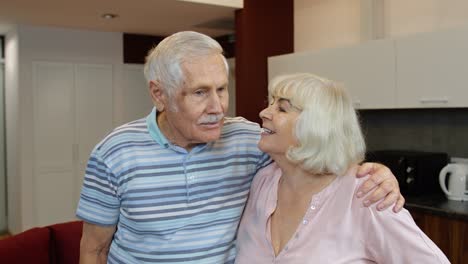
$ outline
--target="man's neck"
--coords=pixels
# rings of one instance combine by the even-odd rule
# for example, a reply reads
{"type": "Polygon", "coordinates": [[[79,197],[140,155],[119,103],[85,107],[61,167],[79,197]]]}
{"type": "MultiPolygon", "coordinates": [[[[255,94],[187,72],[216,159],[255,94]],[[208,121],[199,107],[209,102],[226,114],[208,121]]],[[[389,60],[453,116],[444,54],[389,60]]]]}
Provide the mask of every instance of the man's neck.
{"type": "Polygon", "coordinates": [[[198,144],[188,142],[188,141],[180,139],[175,136],[177,133],[174,132],[175,130],[168,121],[165,112],[158,112],[157,116],[156,117],[156,122],[159,128],[159,129],[166,139],[172,144],[183,148],[189,151],[198,144]]]}

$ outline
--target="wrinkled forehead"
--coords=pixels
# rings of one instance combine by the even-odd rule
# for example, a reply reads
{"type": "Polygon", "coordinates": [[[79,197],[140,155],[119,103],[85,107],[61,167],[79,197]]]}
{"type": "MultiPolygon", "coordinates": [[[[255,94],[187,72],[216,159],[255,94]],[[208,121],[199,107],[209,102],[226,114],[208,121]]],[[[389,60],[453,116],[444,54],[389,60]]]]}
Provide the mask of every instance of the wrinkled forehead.
{"type": "Polygon", "coordinates": [[[227,84],[228,80],[228,74],[226,65],[222,55],[218,54],[213,54],[209,56],[197,57],[193,59],[187,60],[184,61],[181,66],[184,77],[183,82],[185,84],[189,83],[193,86],[199,86],[208,85],[214,82],[217,86],[227,84]]]}

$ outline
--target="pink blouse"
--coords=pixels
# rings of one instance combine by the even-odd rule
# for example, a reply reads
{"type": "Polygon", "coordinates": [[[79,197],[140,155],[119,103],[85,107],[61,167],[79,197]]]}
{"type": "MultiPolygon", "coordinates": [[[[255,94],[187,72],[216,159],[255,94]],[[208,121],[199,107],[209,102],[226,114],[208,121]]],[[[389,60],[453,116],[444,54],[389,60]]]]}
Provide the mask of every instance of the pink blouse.
{"type": "Polygon", "coordinates": [[[278,182],[282,174],[277,165],[273,163],[256,174],[250,192],[250,196],[241,221],[237,239],[237,251],[236,263],[240,264],[285,263],[291,264],[314,263],[415,263],[450,263],[440,249],[419,229],[406,209],[394,214],[390,207],[383,211],[377,211],[374,205],[370,207],[364,207],[361,199],[357,199],[355,195],[357,188],[366,178],[355,178],[356,168],[352,169],[344,176],[337,177],[330,185],[311,198],[310,206],[296,232],[276,257],[271,243],[270,218],[276,207],[278,182]]]}

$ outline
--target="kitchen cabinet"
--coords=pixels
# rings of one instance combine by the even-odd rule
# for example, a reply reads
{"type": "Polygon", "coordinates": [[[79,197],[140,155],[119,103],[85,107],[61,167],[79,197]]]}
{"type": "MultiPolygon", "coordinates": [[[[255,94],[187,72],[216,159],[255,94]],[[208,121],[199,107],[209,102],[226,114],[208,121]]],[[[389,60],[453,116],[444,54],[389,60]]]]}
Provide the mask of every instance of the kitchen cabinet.
{"type": "Polygon", "coordinates": [[[357,46],[323,50],[318,52],[306,53],[296,53],[272,57],[268,59],[269,78],[270,80],[275,76],[286,73],[305,72],[312,73],[343,83],[350,93],[355,107],[361,109],[392,108],[396,105],[395,70],[395,50],[393,41],[382,40],[365,43],[357,46]]]}
{"type": "Polygon", "coordinates": [[[450,30],[421,33],[396,39],[373,40],[354,46],[329,49],[312,52],[295,53],[272,57],[268,58],[269,79],[279,74],[297,72],[311,72],[344,83],[352,97],[356,108],[363,109],[420,108],[435,108],[468,107],[468,79],[468,28],[458,28],[450,30]]]}
{"type": "Polygon", "coordinates": [[[463,28],[437,32],[423,33],[402,38],[395,40],[396,49],[397,105],[399,108],[452,107],[468,107],[468,84],[466,76],[468,75],[468,29],[463,28]]]}
{"type": "Polygon", "coordinates": [[[412,209],[410,212],[416,223],[421,229],[445,254],[453,264],[464,264],[468,258],[468,222],[464,220],[456,219],[435,215],[417,210],[412,209]]]}
{"type": "Polygon", "coordinates": [[[56,62],[33,62],[33,103],[34,107],[33,130],[33,216],[33,226],[42,226],[54,223],[69,221],[75,218],[75,211],[89,154],[96,143],[113,128],[113,70],[112,65],[90,64],[79,64],[56,62]]]}

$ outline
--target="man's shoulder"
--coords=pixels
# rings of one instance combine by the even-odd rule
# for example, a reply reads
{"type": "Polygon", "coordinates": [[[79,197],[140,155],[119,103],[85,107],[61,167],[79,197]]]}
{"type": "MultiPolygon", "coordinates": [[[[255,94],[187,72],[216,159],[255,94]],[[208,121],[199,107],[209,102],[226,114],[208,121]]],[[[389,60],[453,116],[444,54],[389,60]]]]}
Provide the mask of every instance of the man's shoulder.
{"type": "Polygon", "coordinates": [[[109,133],[105,136],[103,140],[96,145],[96,148],[101,149],[105,149],[110,148],[114,146],[123,142],[145,140],[148,134],[148,130],[145,118],[142,118],[122,125],[115,128],[109,133]]]}
{"type": "Polygon", "coordinates": [[[243,117],[226,117],[224,120],[224,126],[225,130],[229,130],[229,131],[241,129],[252,130],[250,131],[259,132],[260,128],[259,124],[248,120],[243,117]]]}

